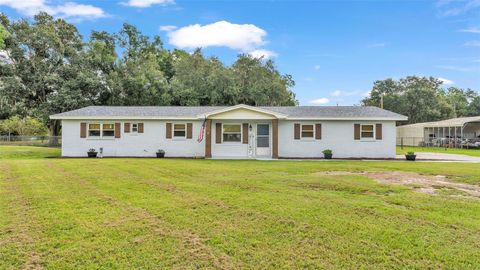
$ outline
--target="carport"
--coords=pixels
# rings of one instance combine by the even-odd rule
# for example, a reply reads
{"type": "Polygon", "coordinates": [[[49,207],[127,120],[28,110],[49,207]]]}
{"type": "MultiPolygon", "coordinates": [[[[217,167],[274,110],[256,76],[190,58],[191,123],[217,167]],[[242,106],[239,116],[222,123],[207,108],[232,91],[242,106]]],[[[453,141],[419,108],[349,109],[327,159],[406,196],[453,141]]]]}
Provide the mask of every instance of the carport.
{"type": "Polygon", "coordinates": [[[446,147],[453,148],[480,148],[480,116],[473,117],[456,118],[435,122],[425,123],[424,128],[424,141],[426,146],[446,147]]]}

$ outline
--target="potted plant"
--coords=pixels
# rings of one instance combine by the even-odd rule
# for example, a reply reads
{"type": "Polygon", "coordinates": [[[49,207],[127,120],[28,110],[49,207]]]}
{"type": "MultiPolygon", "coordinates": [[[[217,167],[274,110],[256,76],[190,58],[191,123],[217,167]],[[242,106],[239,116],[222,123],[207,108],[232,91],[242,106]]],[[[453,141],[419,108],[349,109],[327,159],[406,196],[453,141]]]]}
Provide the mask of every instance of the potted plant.
{"type": "Polygon", "coordinates": [[[156,153],[156,157],[159,158],[164,158],[165,154],[165,151],[161,149],[159,149],[156,153]]]}
{"type": "Polygon", "coordinates": [[[328,149],[325,150],[321,152],[324,154],[324,158],[327,159],[332,159],[333,154],[332,150],[328,149]]]}
{"type": "Polygon", "coordinates": [[[415,153],[412,151],[410,151],[405,154],[406,160],[413,161],[415,161],[416,157],[415,153]]]}
{"type": "Polygon", "coordinates": [[[88,150],[87,154],[89,158],[93,158],[97,157],[97,153],[95,149],[93,148],[92,148],[88,150]]]}

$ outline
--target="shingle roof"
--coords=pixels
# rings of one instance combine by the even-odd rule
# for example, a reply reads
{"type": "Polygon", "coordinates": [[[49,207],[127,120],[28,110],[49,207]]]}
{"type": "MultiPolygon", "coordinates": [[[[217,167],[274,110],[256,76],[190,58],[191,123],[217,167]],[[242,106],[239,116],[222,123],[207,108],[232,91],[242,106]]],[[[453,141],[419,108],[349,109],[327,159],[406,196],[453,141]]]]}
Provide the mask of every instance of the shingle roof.
{"type": "MultiPolygon", "coordinates": [[[[196,118],[202,115],[212,113],[219,110],[223,110],[229,108],[226,106],[90,106],[79,109],[58,114],[52,115],[51,119],[79,118],[84,117],[88,118],[93,117],[97,118],[102,117],[106,117],[110,118],[117,117],[121,118],[130,117],[138,118],[142,117],[155,118],[196,118]]],[[[406,117],[396,113],[375,107],[349,106],[301,106],[263,107],[259,106],[258,108],[267,111],[284,115],[288,118],[311,118],[315,119],[330,118],[353,118],[351,119],[361,118],[402,120],[406,120],[406,117]]]]}

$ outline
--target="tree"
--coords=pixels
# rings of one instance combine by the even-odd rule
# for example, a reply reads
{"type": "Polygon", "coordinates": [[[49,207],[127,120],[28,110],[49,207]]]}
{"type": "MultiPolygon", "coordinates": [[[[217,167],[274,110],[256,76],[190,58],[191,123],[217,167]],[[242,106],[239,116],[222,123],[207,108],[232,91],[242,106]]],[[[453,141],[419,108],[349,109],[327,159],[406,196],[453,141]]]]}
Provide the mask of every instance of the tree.
{"type": "Polygon", "coordinates": [[[282,76],[276,69],[272,60],[268,60],[263,63],[262,58],[253,58],[247,55],[240,55],[232,67],[234,73],[235,85],[235,89],[239,92],[239,96],[237,102],[251,105],[264,106],[291,106],[296,105],[295,95],[290,89],[294,86],[294,82],[291,77],[292,76],[286,75],[282,76]]]}
{"type": "Polygon", "coordinates": [[[61,19],[56,19],[44,12],[35,16],[32,21],[24,19],[12,22],[4,15],[0,13],[0,46],[8,55],[8,61],[0,62],[0,120],[17,115],[22,119],[28,116],[40,119],[48,125],[51,135],[56,136],[60,130],[60,121],[49,120],[49,115],[90,105],[231,105],[241,103],[253,105],[295,105],[297,102],[291,89],[294,85],[292,76],[280,74],[271,60],[256,59],[241,54],[232,66],[226,66],[216,57],[205,57],[199,48],[192,55],[182,50],[166,50],[159,36],[149,37],[141,33],[135,26],[125,23],[118,33],[109,33],[102,31],[92,31],[88,42],[84,42],[76,27],[61,19]]]}
{"type": "Polygon", "coordinates": [[[451,87],[446,90],[441,87],[442,83],[438,79],[431,77],[426,77],[408,76],[397,81],[390,79],[375,81],[370,96],[362,100],[362,105],[369,106],[381,106],[381,100],[383,95],[383,104],[385,109],[405,115],[409,118],[408,123],[414,123],[438,120],[457,117],[465,116],[472,112],[470,104],[478,94],[474,91],[469,89],[465,90],[459,88],[451,87]]]}
{"type": "Polygon", "coordinates": [[[47,133],[47,129],[43,123],[37,119],[30,117],[23,118],[23,119],[18,116],[14,116],[8,119],[7,119],[0,122],[0,134],[10,134],[24,136],[35,136],[44,135],[47,133]]]}
{"type": "Polygon", "coordinates": [[[3,50],[5,47],[5,42],[6,38],[10,35],[9,34],[5,28],[0,24],[0,50],[3,50]]]}
{"type": "Polygon", "coordinates": [[[31,115],[39,118],[49,125],[51,135],[55,136],[59,135],[60,125],[59,121],[49,121],[48,116],[52,114],[81,107],[93,103],[93,99],[102,85],[99,76],[85,63],[84,45],[82,38],[76,28],[62,19],[56,19],[44,12],[35,15],[32,23],[26,20],[22,20],[11,23],[3,16],[2,23],[11,34],[6,40],[6,49],[9,53],[13,63],[1,66],[2,83],[0,93],[9,97],[6,103],[10,106],[6,113],[24,116],[31,115]]]}

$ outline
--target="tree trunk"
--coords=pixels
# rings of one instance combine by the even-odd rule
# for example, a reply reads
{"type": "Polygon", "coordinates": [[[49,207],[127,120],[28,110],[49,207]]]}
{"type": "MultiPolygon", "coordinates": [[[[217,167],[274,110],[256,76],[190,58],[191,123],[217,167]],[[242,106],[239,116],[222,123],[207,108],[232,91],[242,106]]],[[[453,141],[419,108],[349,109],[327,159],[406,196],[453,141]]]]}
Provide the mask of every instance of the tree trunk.
{"type": "Polygon", "coordinates": [[[52,146],[60,146],[59,140],[60,128],[60,121],[58,120],[51,120],[49,126],[49,133],[50,135],[49,144],[47,145],[52,146]]]}

